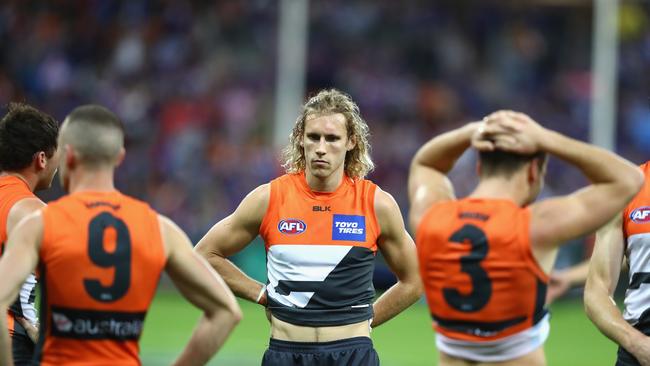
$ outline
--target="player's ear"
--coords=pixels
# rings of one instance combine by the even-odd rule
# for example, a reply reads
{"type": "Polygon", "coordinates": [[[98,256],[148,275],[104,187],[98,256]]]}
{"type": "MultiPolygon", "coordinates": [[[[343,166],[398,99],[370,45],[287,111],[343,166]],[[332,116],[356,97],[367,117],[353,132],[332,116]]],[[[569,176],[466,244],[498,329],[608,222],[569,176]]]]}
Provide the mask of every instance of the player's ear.
{"type": "Polygon", "coordinates": [[[34,163],[37,170],[38,171],[45,169],[47,165],[48,159],[46,154],[44,151],[40,151],[35,154],[34,159],[34,163]]]}
{"type": "Polygon", "coordinates": [[[532,159],[528,165],[527,170],[529,183],[535,183],[540,177],[539,160],[537,159],[532,159]]]}
{"type": "Polygon", "coordinates": [[[348,139],[346,146],[346,150],[349,151],[353,150],[356,146],[357,143],[356,138],[357,137],[353,136],[349,138],[348,139]]]}
{"type": "Polygon", "coordinates": [[[125,157],[126,152],[124,147],[121,147],[117,157],[116,158],[115,165],[116,167],[120,165],[123,161],[125,157]]]}
{"type": "Polygon", "coordinates": [[[67,145],[63,146],[63,151],[65,155],[64,160],[65,166],[69,169],[75,168],[78,163],[78,157],[75,152],[71,145],[67,145]]]}

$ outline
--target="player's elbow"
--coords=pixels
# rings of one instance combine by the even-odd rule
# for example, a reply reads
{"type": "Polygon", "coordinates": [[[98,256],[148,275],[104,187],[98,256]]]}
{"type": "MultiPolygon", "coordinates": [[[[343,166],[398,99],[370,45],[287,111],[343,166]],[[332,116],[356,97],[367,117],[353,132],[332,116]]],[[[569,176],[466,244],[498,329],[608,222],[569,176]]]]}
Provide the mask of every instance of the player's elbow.
{"type": "Polygon", "coordinates": [[[424,288],[421,279],[418,273],[417,275],[413,275],[402,281],[402,285],[406,288],[407,292],[410,296],[408,297],[415,299],[414,301],[420,298],[424,292],[424,288]]]}
{"type": "Polygon", "coordinates": [[[232,328],[236,326],[243,318],[243,314],[237,302],[233,300],[227,304],[216,305],[204,311],[204,316],[209,319],[213,322],[221,324],[221,326],[226,326],[232,328]]]}
{"type": "Polygon", "coordinates": [[[232,321],[235,325],[239,323],[243,318],[243,313],[241,309],[237,303],[235,303],[234,306],[229,307],[228,311],[231,319],[232,321]]]}
{"type": "Polygon", "coordinates": [[[201,242],[194,247],[194,251],[209,262],[212,263],[212,260],[222,258],[224,257],[217,251],[212,248],[211,249],[209,245],[204,245],[203,246],[201,242]]]}
{"type": "Polygon", "coordinates": [[[625,178],[621,180],[621,192],[628,200],[633,198],[639,192],[643,185],[646,178],[640,168],[634,167],[630,167],[629,171],[625,178]]]}
{"type": "Polygon", "coordinates": [[[411,287],[412,285],[412,293],[419,298],[423,295],[424,291],[424,287],[421,279],[420,276],[415,276],[415,278],[412,282],[411,287]]]}

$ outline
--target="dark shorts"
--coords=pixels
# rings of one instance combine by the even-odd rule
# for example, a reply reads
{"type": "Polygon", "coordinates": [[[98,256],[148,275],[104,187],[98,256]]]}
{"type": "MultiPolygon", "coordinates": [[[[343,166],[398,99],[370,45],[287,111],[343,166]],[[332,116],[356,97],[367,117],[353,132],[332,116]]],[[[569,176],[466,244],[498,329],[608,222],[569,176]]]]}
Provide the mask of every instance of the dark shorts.
{"type": "Polygon", "coordinates": [[[640,366],[640,364],[634,356],[623,348],[619,347],[618,349],[616,362],[614,366],[640,366]]]}
{"type": "Polygon", "coordinates": [[[271,339],[269,346],[264,355],[262,362],[262,366],[356,366],[379,366],[379,358],[373,347],[371,339],[367,337],[355,337],[351,338],[329,342],[293,342],[271,339]]]}
{"type": "Polygon", "coordinates": [[[14,331],[11,338],[12,348],[12,352],[15,366],[21,366],[32,365],[32,361],[35,345],[29,337],[26,331],[19,322],[15,321],[14,324],[14,331]]]}

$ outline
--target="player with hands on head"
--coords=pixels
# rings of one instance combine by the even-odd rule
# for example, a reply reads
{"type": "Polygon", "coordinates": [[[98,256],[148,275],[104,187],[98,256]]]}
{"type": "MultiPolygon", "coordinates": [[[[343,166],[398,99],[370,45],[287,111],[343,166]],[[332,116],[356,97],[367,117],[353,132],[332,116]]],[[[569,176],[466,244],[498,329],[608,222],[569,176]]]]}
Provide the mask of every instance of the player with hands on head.
{"type": "Polygon", "coordinates": [[[439,365],[546,365],[543,345],[549,333],[549,315],[544,305],[549,275],[554,263],[558,246],[570,239],[590,233],[600,227],[625,205],[640,188],[643,178],[638,168],[614,154],[598,147],[575,140],[543,127],[524,114],[510,111],[499,111],[478,122],[473,122],[431,139],[414,155],[409,176],[409,196],[411,204],[409,223],[415,232],[421,273],[430,310],[437,332],[436,343],[440,354],[439,365]],[[571,194],[535,202],[545,176],[547,154],[557,157],[581,170],[591,184],[571,194]],[[458,158],[471,146],[479,151],[478,173],[480,182],[468,197],[457,199],[447,175],[458,158]]]}

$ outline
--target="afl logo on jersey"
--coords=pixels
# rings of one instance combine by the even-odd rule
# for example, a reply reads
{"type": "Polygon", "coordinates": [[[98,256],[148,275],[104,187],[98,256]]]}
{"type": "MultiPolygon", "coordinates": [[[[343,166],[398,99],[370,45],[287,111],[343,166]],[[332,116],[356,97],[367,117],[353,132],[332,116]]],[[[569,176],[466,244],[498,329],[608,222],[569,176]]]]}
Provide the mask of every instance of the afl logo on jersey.
{"type": "Polygon", "coordinates": [[[631,220],[636,223],[646,223],[650,222],[650,207],[648,206],[644,206],[638,208],[631,212],[630,217],[631,220]]]}
{"type": "Polygon", "coordinates": [[[306,230],[306,225],[303,221],[296,219],[286,219],[280,221],[278,225],[278,230],[282,233],[291,235],[296,234],[300,234],[306,230]]]}

